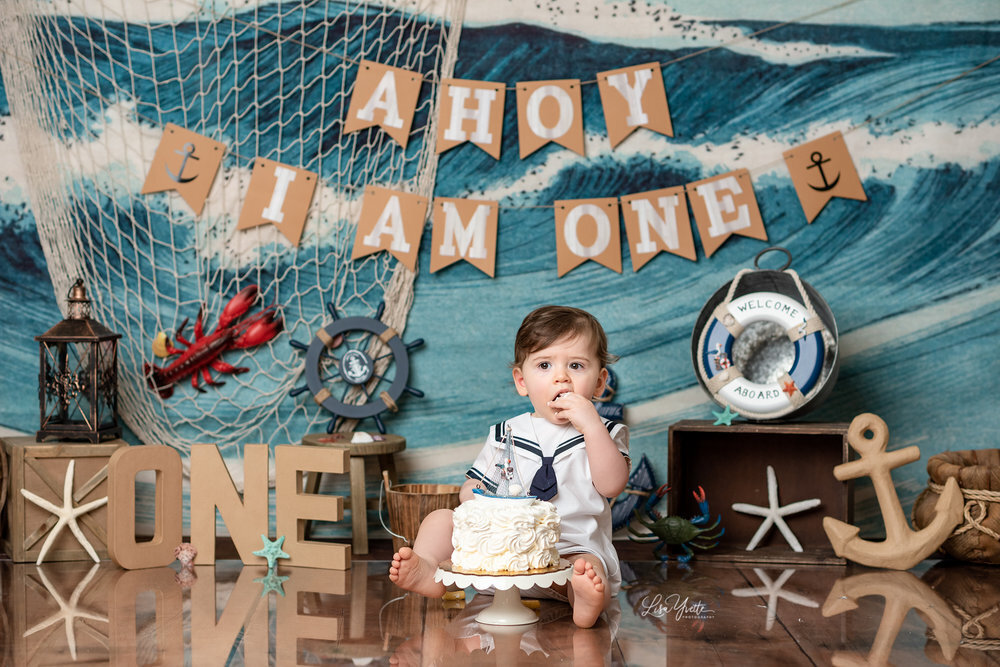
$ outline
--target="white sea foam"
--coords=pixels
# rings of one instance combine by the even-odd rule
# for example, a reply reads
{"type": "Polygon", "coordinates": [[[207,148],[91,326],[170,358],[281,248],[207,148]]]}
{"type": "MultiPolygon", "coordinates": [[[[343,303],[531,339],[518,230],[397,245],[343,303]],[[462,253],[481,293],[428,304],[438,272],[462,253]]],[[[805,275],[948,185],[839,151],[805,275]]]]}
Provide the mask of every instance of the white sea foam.
{"type": "MultiPolygon", "coordinates": [[[[119,102],[108,107],[101,118],[91,123],[92,140],[53,145],[59,163],[69,170],[72,180],[94,182],[96,190],[120,199],[127,197],[147,198],[139,193],[163,134],[163,128],[137,122],[132,102],[119,102]]],[[[257,261],[260,247],[275,244],[291,247],[290,243],[272,224],[237,232],[236,227],[246,196],[252,168],[248,165],[221,168],[208,195],[202,215],[196,219],[176,192],[150,196],[168,196],[170,209],[178,213],[175,220],[180,224],[187,220],[199,227],[198,241],[200,254],[238,262],[257,261]]],[[[356,220],[360,212],[361,197],[356,193],[346,193],[321,181],[317,187],[307,223],[308,238],[320,238],[331,243],[346,220],[356,220]]],[[[0,162],[0,197],[9,204],[27,202],[28,182],[20,157],[16,134],[9,119],[0,118],[0,153],[14,158],[0,162]]],[[[386,187],[401,189],[399,185],[385,184],[386,187]]]]}
{"type": "MultiPolygon", "coordinates": [[[[267,224],[245,230],[236,229],[242,207],[246,198],[251,175],[250,169],[241,167],[226,170],[216,182],[206,202],[206,223],[218,232],[208,236],[199,248],[200,252],[240,265],[258,261],[261,248],[273,245],[291,250],[293,244],[273,225],[267,224]],[[218,181],[224,181],[221,187],[218,181]]],[[[355,229],[345,221],[355,221],[359,218],[362,200],[359,194],[351,194],[326,185],[320,180],[315,192],[300,245],[307,245],[310,239],[324,239],[324,245],[341,249],[345,247],[344,233],[355,229]]]]}
{"type": "MultiPolygon", "coordinates": [[[[743,168],[748,169],[753,177],[787,174],[783,158],[783,152],[808,141],[838,131],[844,132],[846,142],[862,179],[877,174],[882,178],[902,165],[932,169],[949,162],[968,170],[1000,156],[1000,123],[988,122],[961,127],[946,123],[926,123],[893,132],[875,134],[867,127],[851,130],[850,123],[845,122],[815,124],[806,131],[795,135],[770,135],[763,133],[736,137],[724,143],[700,142],[681,142],[643,130],[637,131],[612,151],[605,135],[589,134],[585,137],[585,158],[567,150],[552,149],[544,161],[521,178],[489,188],[482,192],[460,194],[454,196],[476,196],[493,200],[523,203],[542,203],[530,201],[530,195],[548,189],[563,170],[578,165],[583,166],[604,160],[625,164],[634,159],[674,162],[688,170],[700,171],[705,177],[743,168]]],[[[614,196],[630,193],[614,192],[595,192],[593,196],[614,196]]],[[[665,183],[660,187],[671,187],[683,183],[665,183]]]]}
{"type": "MultiPolygon", "coordinates": [[[[578,16],[594,18],[595,22],[606,22],[633,13],[642,14],[646,21],[656,22],[656,16],[669,18],[679,14],[706,20],[787,21],[795,17],[818,12],[822,7],[804,6],[800,0],[776,0],[734,3],[730,0],[646,0],[639,2],[628,0],[548,0],[543,3],[529,3],[522,0],[466,0],[466,22],[477,25],[490,25],[519,22],[555,27],[578,16]]],[[[59,14],[110,18],[135,22],[171,22],[224,15],[272,4],[279,4],[284,0],[49,0],[38,3],[37,8],[59,14]]],[[[897,3],[859,2],[843,6],[835,2],[829,3],[830,10],[809,18],[809,22],[820,24],[896,26],[932,24],[946,22],[988,22],[1000,20],[1000,5],[992,0],[950,0],[945,14],[938,3],[909,3],[903,12],[897,3]]],[[[459,0],[373,0],[364,4],[372,9],[384,7],[430,16],[447,16],[459,0]]],[[[355,5],[349,0],[343,0],[347,6],[355,5]]]]}
{"type": "Polygon", "coordinates": [[[0,160],[0,198],[9,205],[19,205],[29,203],[28,197],[27,180],[23,164],[20,159],[20,151],[16,131],[9,118],[0,117],[0,155],[8,156],[4,160],[0,160]]]}
{"type": "MultiPolygon", "coordinates": [[[[209,20],[230,16],[269,5],[280,5],[282,0],[50,0],[45,4],[39,3],[37,9],[57,15],[86,17],[104,20],[143,24],[177,23],[194,20],[209,20]]],[[[382,0],[378,2],[366,3],[372,11],[380,7],[431,17],[446,17],[453,13],[454,0],[382,0]]],[[[352,8],[360,5],[346,0],[345,4],[352,8]]]]}
{"type": "MultiPolygon", "coordinates": [[[[759,57],[771,63],[794,65],[812,61],[833,58],[882,56],[886,54],[859,47],[803,42],[781,42],[752,37],[749,30],[715,23],[698,14],[684,13],[667,4],[648,0],[613,2],[602,0],[578,0],[545,3],[536,7],[527,7],[526,3],[509,0],[494,2],[470,2],[466,11],[466,24],[480,26],[508,23],[525,23],[580,36],[593,41],[610,41],[628,46],[676,50],[719,46],[741,54],[759,57]]],[[[789,10],[782,20],[786,21],[811,12],[799,8],[789,10]]]]}
{"type": "MultiPolygon", "coordinates": [[[[493,25],[516,22],[536,25],[598,41],[611,41],[634,47],[669,49],[703,48],[721,46],[735,52],[758,57],[772,63],[794,65],[821,59],[885,55],[860,47],[802,42],[780,42],[750,37],[747,29],[720,25],[698,13],[690,15],[664,3],[651,0],[612,2],[604,0],[565,0],[535,5],[513,0],[486,2],[475,0],[466,3],[465,23],[472,26],[493,25]]],[[[142,24],[176,23],[198,19],[209,20],[231,16],[271,3],[254,0],[158,0],[109,2],[105,0],[50,0],[44,8],[54,14],[80,16],[142,24]]],[[[454,14],[455,0],[385,0],[373,4],[416,15],[437,18],[448,18],[454,14]]],[[[779,22],[809,13],[799,8],[789,7],[779,22]]]]}
{"type": "MultiPolygon", "coordinates": [[[[550,148],[544,161],[519,178],[473,192],[446,192],[442,195],[484,198],[511,204],[539,204],[531,195],[547,190],[566,168],[591,168],[600,162],[628,163],[633,160],[675,161],[679,169],[708,176],[742,168],[749,169],[754,178],[786,175],[782,152],[813,139],[837,131],[845,132],[845,139],[861,178],[890,176],[900,166],[934,169],[948,162],[968,171],[1000,155],[1000,123],[986,122],[962,127],[942,122],[925,123],[891,132],[874,132],[867,126],[852,130],[847,122],[816,124],[794,136],[763,133],[736,137],[724,143],[678,141],[640,129],[612,151],[604,134],[590,133],[585,138],[585,158],[565,149],[550,148]]],[[[103,191],[136,198],[164,130],[136,121],[131,102],[119,102],[109,107],[92,128],[94,139],[57,146],[60,162],[73,170],[73,178],[95,181],[103,191]]],[[[250,178],[250,166],[230,166],[219,171],[199,221],[200,253],[241,263],[256,260],[259,249],[270,244],[291,245],[273,224],[237,232],[236,228],[250,178]]],[[[344,220],[358,220],[361,196],[319,182],[303,240],[320,238],[343,248],[344,220]]],[[[0,192],[7,203],[27,202],[28,185],[22,164],[16,159],[0,163],[0,192]]],[[[0,151],[9,155],[19,155],[15,130],[9,121],[1,127],[0,151]]],[[[170,194],[172,210],[184,211],[186,207],[175,192],[170,194]]],[[[593,196],[619,196],[629,192],[594,192],[593,196]]],[[[662,188],[683,183],[663,183],[662,188]]]]}
{"type": "MultiPolygon", "coordinates": [[[[766,2],[734,2],[730,0],[672,0],[636,2],[621,0],[592,0],[585,4],[576,0],[567,0],[529,5],[520,0],[494,0],[488,3],[470,0],[467,11],[467,21],[481,24],[548,21],[553,24],[571,14],[603,14],[605,18],[614,18],[635,8],[662,9],[668,17],[680,14],[699,17],[704,20],[738,20],[772,22],[784,22],[796,17],[819,12],[824,6],[806,5],[799,0],[770,0],[766,2]]],[[[836,2],[824,3],[829,10],[809,17],[808,22],[820,24],[897,26],[932,24],[946,22],[986,22],[1000,20],[1000,5],[990,0],[950,0],[945,14],[938,3],[908,3],[904,12],[897,3],[876,3],[860,1],[849,5],[836,2]]],[[[649,13],[651,20],[658,14],[649,13]]]]}

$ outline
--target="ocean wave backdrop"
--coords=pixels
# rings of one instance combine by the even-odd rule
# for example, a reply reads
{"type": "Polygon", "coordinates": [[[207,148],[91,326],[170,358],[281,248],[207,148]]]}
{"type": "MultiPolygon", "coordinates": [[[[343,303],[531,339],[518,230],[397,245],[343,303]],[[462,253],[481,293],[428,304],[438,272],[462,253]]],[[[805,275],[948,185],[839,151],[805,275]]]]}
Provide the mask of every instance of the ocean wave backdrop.
{"type": "MultiPolygon", "coordinates": [[[[1000,62],[972,70],[1000,53],[1000,18],[982,2],[984,20],[873,24],[862,19],[866,1],[814,22],[786,25],[728,48],[702,49],[775,26],[778,19],[701,17],[655,2],[629,3],[640,11],[658,12],[669,31],[636,33],[626,4],[594,3],[593,14],[561,24],[550,13],[580,5],[566,0],[512,19],[485,21],[481,8],[462,31],[455,77],[507,82],[575,78],[591,82],[598,71],[651,61],[661,62],[675,135],[667,138],[640,130],[614,150],[609,149],[596,85],[583,85],[585,157],[551,145],[520,161],[512,93],[508,97],[500,161],[468,144],[440,156],[434,195],[499,200],[501,208],[495,280],[463,263],[429,274],[429,225],[422,243],[414,299],[403,338],[424,337],[426,345],[412,353],[412,385],[426,393],[424,398],[407,397],[386,424],[409,443],[399,465],[406,481],[459,482],[490,425],[529,407],[513,390],[508,367],[514,334],[524,313],[547,302],[585,307],[602,320],[619,361],[614,367],[632,435],[633,460],[646,453],[660,481],[667,481],[667,427],[683,418],[711,419],[715,406],[697,384],[690,356],[692,327],[707,299],[769,244],[789,249],[795,270],[821,294],[836,316],[840,337],[840,375],[831,397],[807,419],[846,422],[859,412],[875,412],[889,424],[892,448],[919,444],[924,458],[895,474],[905,508],[924,486],[926,459],[942,451],[996,446],[991,436],[1000,428],[996,345],[1000,310],[1000,62]],[[633,274],[625,245],[623,274],[589,263],[556,278],[553,200],[617,196],[688,183],[739,168],[750,169],[769,241],[733,237],[709,259],[700,250],[697,263],[664,253],[633,274]],[[835,130],[843,131],[868,196],[867,202],[836,200],[807,225],[781,157],[783,150],[835,130]]],[[[0,425],[29,433],[37,427],[37,344],[32,340],[60,318],[36,228],[22,161],[6,98],[0,95],[0,253],[0,305],[5,313],[5,352],[0,357],[0,425]]],[[[162,132],[130,114],[150,102],[139,93],[137,100],[93,110],[94,118],[113,118],[125,135],[162,132]]],[[[875,500],[862,484],[857,511],[872,532],[879,530],[875,500]]],[[[102,44],[101,23],[76,15],[81,35],[102,44]]],[[[136,61],[125,74],[143,82],[153,75],[153,64],[136,61]]],[[[198,18],[188,18],[189,34],[202,34],[198,18]]],[[[127,25],[103,26],[127,40],[127,25]]],[[[914,16],[938,4],[918,1],[914,16]]],[[[281,150],[278,132],[267,150],[281,150]]],[[[253,154],[254,146],[238,145],[240,154],[253,154]]],[[[233,249],[220,242],[220,256],[233,249]]]]}

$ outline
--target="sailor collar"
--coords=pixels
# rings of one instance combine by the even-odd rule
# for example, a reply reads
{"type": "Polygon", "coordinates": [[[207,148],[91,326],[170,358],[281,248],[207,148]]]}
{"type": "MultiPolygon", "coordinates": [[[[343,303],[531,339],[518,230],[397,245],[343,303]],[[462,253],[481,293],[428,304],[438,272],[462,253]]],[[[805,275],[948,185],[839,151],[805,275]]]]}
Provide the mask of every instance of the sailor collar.
{"type": "MultiPolygon", "coordinates": [[[[498,449],[502,449],[507,423],[511,423],[514,448],[519,454],[529,459],[541,462],[543,455],[541,445],[525,434],[536,437],[530,425],[531,413],[525,413],[510,420],[496,424],[493,428],[493,436],[491,444],[498,449]]],[[[564,440],[557,445],[552,453],[554,462],[562,459],[576,449],[585,446],[584,436],[574,428],[570,427],[564,440]]],[[[613,426],[604,421],[610,430],[613,426]]]]}

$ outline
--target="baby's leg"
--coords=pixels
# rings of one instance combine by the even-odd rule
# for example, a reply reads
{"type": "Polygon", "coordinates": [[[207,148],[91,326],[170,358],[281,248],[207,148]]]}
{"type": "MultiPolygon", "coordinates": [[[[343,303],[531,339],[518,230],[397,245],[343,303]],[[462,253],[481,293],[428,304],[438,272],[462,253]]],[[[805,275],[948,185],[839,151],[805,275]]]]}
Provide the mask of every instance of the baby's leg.
{"type": "Polygon", "coordinates": [[[573,620],[578,627],[589,628],[595,623],[610,599],[610,590],[603,564],[597,556],[588,553],[584,553],[576,556],[567,556],[567,560],[574,560],[572,577],[567,591],[570,605],[573,609],[573,620]]]}
{"type": "Polygon", "coordinates": [[[449,558],[452,552],[451,537],[453,527],[452,510],[442,509],[430,513],[421,524],[412,548],[403,546],[394,556],[389,570],[389,579],[404,589],[430,597],[441,597],[445,591],[444,585],[434,581],[434,575],[439,563],[449,558]]]}

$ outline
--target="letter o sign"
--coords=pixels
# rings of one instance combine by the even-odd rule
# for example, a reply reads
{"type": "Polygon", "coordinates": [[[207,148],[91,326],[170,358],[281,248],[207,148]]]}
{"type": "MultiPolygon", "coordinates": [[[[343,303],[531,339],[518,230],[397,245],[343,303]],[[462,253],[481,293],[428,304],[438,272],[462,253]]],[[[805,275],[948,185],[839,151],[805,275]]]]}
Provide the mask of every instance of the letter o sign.
{"type": "Polygon", "coordinates": [[[607,249],[611,239],[611,222],[605,210],[597,205],[587,203],[575,207],[568,213],[564,222],[563,233],[566,244],[570,251],[579,257],[588,258],[597,257],[607,249]],[[587,216],[593,218],[597,228],[596,239],[588,246],[584,246],[579,238],[578,229],[581,218],[587,216]]]}
{"type": "Polygon", "coordinates": [[[556,85],[544,85],[535,90],[528,99],[526,106],[526,115],[529,126],[536,135],[544,139],[553,140],[563,136],[571,128],[574,118],[573,103],[566,91],[556,85]],[[543,124],[541,116],[541,105],[546,97],[552,97],[557,103],[559,108],[558,121],[551,127],[547,127],[543,124]]]}

